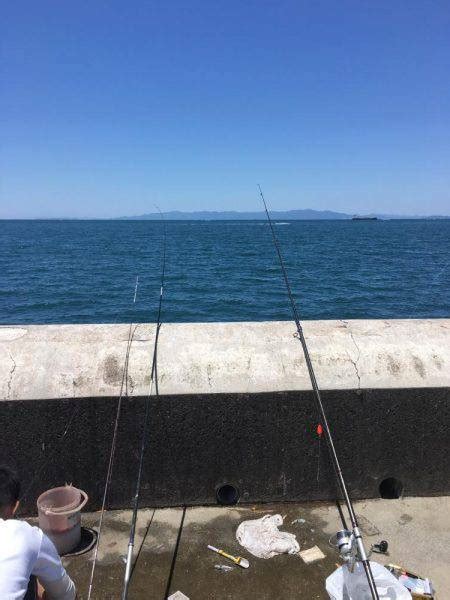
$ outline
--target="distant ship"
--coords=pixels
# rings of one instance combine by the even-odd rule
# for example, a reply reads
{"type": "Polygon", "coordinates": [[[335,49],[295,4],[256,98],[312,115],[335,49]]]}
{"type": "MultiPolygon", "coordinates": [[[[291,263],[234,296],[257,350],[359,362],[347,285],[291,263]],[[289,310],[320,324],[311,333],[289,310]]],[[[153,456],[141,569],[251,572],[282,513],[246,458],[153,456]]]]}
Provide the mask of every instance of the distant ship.
{"type": "Polygon", "coordinates": [[[375,216],[360,216],[356,215],[352,217],[353,222],[354,221],[372,221],[377,220],[379,219],[375,216]]]}

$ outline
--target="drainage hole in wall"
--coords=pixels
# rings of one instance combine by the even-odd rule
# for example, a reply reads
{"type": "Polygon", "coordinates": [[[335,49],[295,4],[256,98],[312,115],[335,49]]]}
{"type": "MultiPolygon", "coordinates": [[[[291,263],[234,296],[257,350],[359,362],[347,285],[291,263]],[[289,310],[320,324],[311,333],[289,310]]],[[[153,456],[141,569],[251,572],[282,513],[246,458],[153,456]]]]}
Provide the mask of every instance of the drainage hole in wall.
{"type": "Polygon", "coordinates": [[[401,481],[393,477],[389,477],[381,481],[379,488],[380,497],[384,499],[397,499],[401,497],[403,490],[403,485],[401,481]]]}
{"type": "Polygon", "coordinates": [[[217,502],[222,505],[235,505],[239,500],[239,493],[238,489],[234,486],[230,484],[225,484],[220,486],[216,490],[216,494],[217,502]]]}

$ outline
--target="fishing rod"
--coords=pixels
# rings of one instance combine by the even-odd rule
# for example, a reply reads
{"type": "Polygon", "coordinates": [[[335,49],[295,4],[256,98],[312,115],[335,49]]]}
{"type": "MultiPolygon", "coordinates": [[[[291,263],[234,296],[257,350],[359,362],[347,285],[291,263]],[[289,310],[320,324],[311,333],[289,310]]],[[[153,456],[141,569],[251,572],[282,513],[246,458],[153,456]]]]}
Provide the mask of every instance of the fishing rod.
{"type": "MultiPolygon", "coordinates": [[[[106,478],[99,521],[94,555],[89,582],[87,600],[90,600],[93,588],[93,584],[99,549],[105,509],[109,488],[112,478],[112,474],[117,440],[118,428],[121,414],[122,400],[127,393],[128,370],[130,353],[133,339],[137,326],[130,323],[129,328],[125,358],[120,391],[116,409],[116,414],[106,478]]],[[[139,280],[139,276],[137,276],[134,292],[133,304],[135,304],[137,295],[139,280]]]]}
{"type": "Polygon", "coordinates": [[[271,231],[273,240],[281,268],[298,334],[302,347],[311,382],[314,392],[330,454],[339,486],[343,495],[348,512],[351,524],[351,540],[348,538],[348,554],[350,554],[353,544],[356,544],[356,548],[359,558],[363,565],[372,597],[373,600],[379,600],[379,597],[370,564],[364,546],[361,533],[359,529],[358,522],[339,462],[334,443],[321,397],[314,370],[301,323],[300,318],[291,287],[281,250],[280,244],[273,225],[261,187],[258,185],[259,191],[271,231]]]}
{"type": "Polygon", "coordinates": [[[124,585],[122,593],[122,600],[126,600],[128,596],[128,591],[130,580],[135,539],[135,535],[142,475],[145,452],[147,444],[148,432],[148,425],[150,409],[150,401],[154,383],[157,398],[159,394],[157,378],[157,352],[158,342],[161,325],[161,313],[165,279],[166,257],[166,224],[161,210],[157,207],[160,213],[163,224],[163,251],[159,301],[158,306],[155,337],[153,351],[149,393],[147,395],[145,402],[145,410],[141,441],[138,471],[133,506],[133,511],[129,539],[124,580],[124,585]]]}

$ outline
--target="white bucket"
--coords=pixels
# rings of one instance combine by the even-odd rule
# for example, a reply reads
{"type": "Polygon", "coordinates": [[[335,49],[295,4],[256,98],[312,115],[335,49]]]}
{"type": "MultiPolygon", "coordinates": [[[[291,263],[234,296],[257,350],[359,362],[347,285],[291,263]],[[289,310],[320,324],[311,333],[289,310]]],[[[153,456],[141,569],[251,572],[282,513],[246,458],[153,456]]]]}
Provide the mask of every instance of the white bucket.
{"type": "Polygon", "coordinates": [[[88,496],[85,492],[70,485],[51,489],[41,494],[37,500],[37,504],[39,521],[39,526],[52,541],[60,555],[71,552],[80,542],[81,538],[81,517],[80,512],[88,500],[88,496]]]}

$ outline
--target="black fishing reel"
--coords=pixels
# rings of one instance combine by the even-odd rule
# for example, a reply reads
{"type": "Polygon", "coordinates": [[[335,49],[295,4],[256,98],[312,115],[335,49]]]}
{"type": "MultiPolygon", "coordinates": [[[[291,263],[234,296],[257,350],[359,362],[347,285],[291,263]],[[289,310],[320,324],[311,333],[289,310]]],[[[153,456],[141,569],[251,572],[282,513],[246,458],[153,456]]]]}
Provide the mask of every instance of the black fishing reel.
{"type": "Polygon", "coordinates": [[[381,554],[387,554],[389,545],[387,541],[385,540],[381,540],[380,542],[372,545],[370,551],[371,553],[374,552],[381,554]]]}

